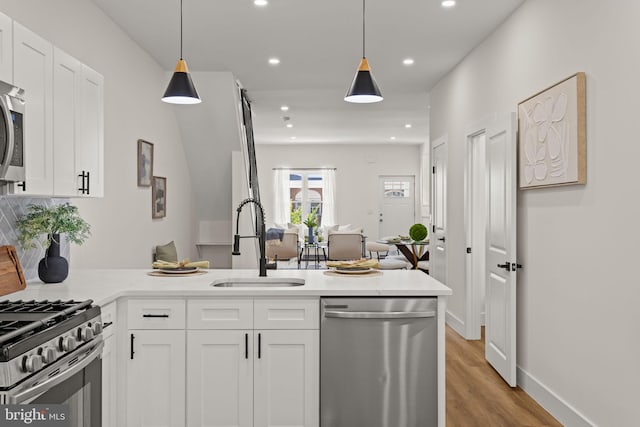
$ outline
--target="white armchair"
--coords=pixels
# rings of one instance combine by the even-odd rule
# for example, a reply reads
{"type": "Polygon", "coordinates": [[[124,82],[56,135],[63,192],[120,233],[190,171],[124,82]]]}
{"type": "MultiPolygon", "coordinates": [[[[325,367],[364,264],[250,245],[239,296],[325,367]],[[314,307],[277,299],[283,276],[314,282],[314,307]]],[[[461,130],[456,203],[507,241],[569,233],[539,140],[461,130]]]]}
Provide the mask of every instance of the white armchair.
{"type": "Polygon", "coordinates": [[[286,230],[283,235],[282,240],[277,239],[271,240],[267,240],[266,245],[266,255],[268,259],[288,260],[293,258],[297,258],[299,253],[298,236],[297,230],[286,230]]]}

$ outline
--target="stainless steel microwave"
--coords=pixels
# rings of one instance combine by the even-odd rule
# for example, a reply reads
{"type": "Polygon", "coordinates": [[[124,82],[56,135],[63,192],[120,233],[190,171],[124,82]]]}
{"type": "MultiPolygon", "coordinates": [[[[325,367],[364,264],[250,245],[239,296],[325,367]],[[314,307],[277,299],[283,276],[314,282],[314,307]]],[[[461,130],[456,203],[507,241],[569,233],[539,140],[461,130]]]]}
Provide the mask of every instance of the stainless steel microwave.
{"type": "Polygon", "coordinates": [[[19,182],[25,180],[24,135],[24,119],[25,109],[24,90],[7,83],[0,81],[0,181],[5,182],[19,182]]]}

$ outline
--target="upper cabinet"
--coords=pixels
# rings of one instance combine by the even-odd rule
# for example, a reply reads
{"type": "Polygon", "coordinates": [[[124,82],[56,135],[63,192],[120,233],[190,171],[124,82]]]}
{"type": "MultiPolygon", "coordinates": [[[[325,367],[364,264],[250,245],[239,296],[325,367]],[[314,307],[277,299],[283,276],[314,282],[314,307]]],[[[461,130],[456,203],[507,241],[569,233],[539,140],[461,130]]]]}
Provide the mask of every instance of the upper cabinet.
{"type": "Polygon", "coordinates": [[[9,83],[13,83],[13,31],[12,26],[13,22],[11,18],[1,13],[0,14],[0,80],[9,83]]]}
{"type": "Polygon", "coordinates": [[[13,22],[13,32],[7,30],[12,24],[9,18],[0,15],[0,72],[4,77],[5,57],[10,63],[11,55],[5,55],[6,49],[13,49],[13,65],[8,67],[13,73],[13,84],[25,90],[26,111],[25,128],[25,161],[26,181],[8,186],[6,192],[15,194],[69,197],[102,197],[104,192],[104,79],[100,74],[18,23],[13,22]],[[12,45],[5,47],[5,34],[12,35],[12,45]]]}
{"type": "Polygon", "coordinates": [[[103,160],[104,130],[103,113],[104,85],[102,76],[79,61],[58,48],[54,48],[53,79],[54,106],[53,111],[53,131],[54,195],[71,197],[80,196],[103,197],[103,160]]]}
{"type": "Polygon", "coordinates": [[[21,189],[17,184],[15,190],[16,194],[42,195],[53,195],[53,53],[53,48],[52,44],[16,22],[14,22],[14,85],[25,89],[25,118],[24,125],[25,169],[26,179],[21,189]]]}

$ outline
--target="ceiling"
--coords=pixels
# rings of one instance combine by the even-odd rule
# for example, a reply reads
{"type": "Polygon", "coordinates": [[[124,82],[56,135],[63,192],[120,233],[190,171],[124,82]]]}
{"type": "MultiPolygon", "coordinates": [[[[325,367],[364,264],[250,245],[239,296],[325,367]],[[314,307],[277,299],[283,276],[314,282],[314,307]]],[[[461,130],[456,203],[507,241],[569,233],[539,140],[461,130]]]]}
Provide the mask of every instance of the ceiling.
{"type": "MultiPolygon", "coordinates": [[[[256,143],[401,143],[418,144],[428,141],[429,91],[435,84],[525,0],[458,0],[455,8],[443,9],[440,0],[368,0],[366,4],[366,54],[385,100],[376,104],[350,104],[342,100],[354,76],[362,54],[362,1],[356,0],[270,0],[267,6],[256,7],[252,0],[184,0],[184,56],[191,71],[231,71],[247,90],[253,106],[256,143]],[[267,62],[270,57],[278,57],[282,63],[274,67],[267,62]],[[403,65],[404,58],[414,58],[413,66],[403,65]],[[288,116],[293,128],[286,128],[283,116],[288,116]],[[289,105],[290,111],[281,112],[280,105],[289,105]]],[[[172,70],[179,56],[179,0],[92,0],[165,69],[172,70]]]]}

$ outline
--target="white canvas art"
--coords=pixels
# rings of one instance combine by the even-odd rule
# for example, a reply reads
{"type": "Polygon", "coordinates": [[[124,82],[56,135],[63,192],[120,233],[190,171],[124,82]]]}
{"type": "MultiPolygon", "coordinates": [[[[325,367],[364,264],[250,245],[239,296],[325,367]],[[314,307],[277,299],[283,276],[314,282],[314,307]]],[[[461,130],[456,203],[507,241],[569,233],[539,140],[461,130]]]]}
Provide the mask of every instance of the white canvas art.
{"type": "Polygon", "coordinates": [[[585,73],[578,73],[565,80],[521,102],[518,107],[519,139],[519,183],[520,189],[586,183],[586,118],[585,73]]]}

